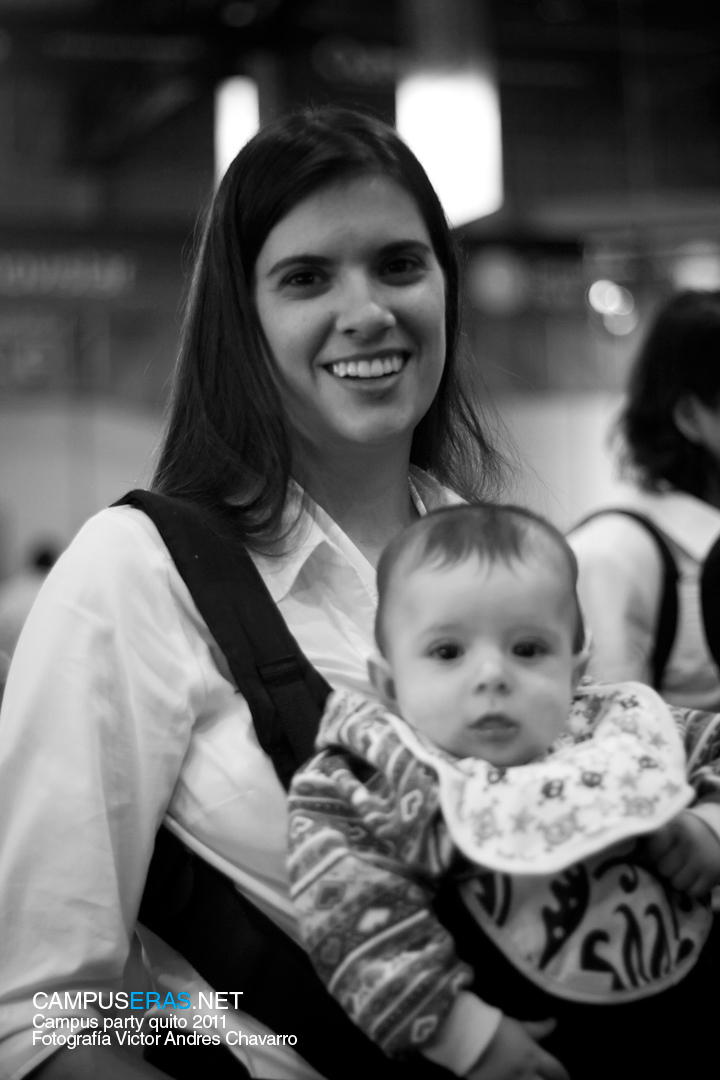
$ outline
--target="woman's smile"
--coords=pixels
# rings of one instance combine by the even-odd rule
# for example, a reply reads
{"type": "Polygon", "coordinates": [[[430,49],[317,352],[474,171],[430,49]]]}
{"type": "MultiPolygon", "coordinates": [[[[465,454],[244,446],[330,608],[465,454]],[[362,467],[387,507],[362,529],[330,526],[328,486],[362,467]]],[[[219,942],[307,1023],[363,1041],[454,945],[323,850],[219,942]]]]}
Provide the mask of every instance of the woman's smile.
{"type": "Polygon", "coordinates": [[[323,366],[335,377],[353,380],[368,380],[377,381],[399,373],[407,362],[408,354],[398,350],[387,350],[368,353],[355,354],[333,361],[323,366]]]}
{"type": "Polygon", "coordinates": [[[422,217],[412,197],[390,178],[372,175],[332,184],[299,203],[269,234],[256,263],[255,298],[262,328],[281,378],[281,391],[295,437],[321,451],[340,451],[349,444],[382,447],[392,444],[409,448],[413,430],[431,404],[439,384],[445,362],[445,281],[422,217]]]}

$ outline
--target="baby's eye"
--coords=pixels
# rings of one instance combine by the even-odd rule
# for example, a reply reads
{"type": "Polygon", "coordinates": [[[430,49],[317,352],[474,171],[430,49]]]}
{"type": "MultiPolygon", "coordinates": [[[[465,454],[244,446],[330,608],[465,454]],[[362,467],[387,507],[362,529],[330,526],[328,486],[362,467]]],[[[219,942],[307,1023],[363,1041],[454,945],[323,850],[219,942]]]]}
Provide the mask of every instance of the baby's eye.
{"type": "Polygon", "coordinates": [[[525,640],[516,643],[513,647],[513,654],[524,659],[533,659],[547,654],[548,649],[542,642],[533,640],[525,640]]]}
{"type": "Polygon", "coordinates": [[[429,655],[441,661],[451,661],[456,659],[462,655],[463,650],[458,644],[452,643],[447,643],[436,646],[431,650],[429,655]]]}

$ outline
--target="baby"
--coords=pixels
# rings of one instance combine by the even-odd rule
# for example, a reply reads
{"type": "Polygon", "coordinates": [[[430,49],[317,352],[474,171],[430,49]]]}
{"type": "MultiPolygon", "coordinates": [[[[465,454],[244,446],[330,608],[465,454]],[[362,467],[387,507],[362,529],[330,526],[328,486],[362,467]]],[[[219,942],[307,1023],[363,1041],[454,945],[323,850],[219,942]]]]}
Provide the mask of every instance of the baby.
{"type": "Polygon", "coordinates": [[[370,662],[370,676],[382,700],[417,730],[457,757],[481,758],[498,767],[526,764],[544,755],[567,726],[571,699],[587,662],[582,619],[575,591],[573,558],[560,535],[525,512],[497,506],[455,507],[424,519],[387,546],[378,568],[377,655],[370,662]]]}
{"type": "Polygon", "coordinates": [[[702,951],[711,924],[707,904],[688,897],[705,897],[720,878],[720,783],[714,722],[704,714],[673,714],[653,691],[639,684],[578,687],[587,659],[574,556],[560,533],[543,519],[521,508],[474,504],[435,511],[405,531],[386,548],[378,568],[377,653],[368,664],[382,706],[353,694],[333,694],[318,736],[319,755],[298,772],[291,790],[291,882],[304,941],[323,980],[357,1023],[391,1055],[417,1050],[460,1075],[472,1075],[521,1027],[467,989],[474,977],[431,907],[443,881],[461,879],[462,912],[452,928],[458,947],[470,921],[475,945],[461,950],[477,970],[488,965],[482,942],[489,940],[503,954],[515,978],[535,987],[548,1013],[558,1014],[558,1002],[626,1002],[662,992],[685,977],[702,951]],[[651,908],[653,933],[633,965],[628,959],[626,909],[643,937],[651,908]],[[695,759],[696,787],[688,785],[679,725],[695,759]],[[659,918],[666,940],[661,965],[650,963],[659,918]],[[645,832],[643,861],[633,854],[635,836],[645,832]]]}

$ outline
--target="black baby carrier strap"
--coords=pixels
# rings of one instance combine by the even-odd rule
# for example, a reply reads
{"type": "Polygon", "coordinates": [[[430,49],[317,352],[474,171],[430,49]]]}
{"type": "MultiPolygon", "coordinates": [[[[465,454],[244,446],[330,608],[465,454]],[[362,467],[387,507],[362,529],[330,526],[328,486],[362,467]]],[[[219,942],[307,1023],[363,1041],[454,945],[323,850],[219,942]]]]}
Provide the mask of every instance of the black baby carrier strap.
{"type": "MultiPolygon", "coordinates": [[[[231,880],[188,849],[163,825],[158,833],[139,914],[140,921],[180,953],[218,991],[242,991],[241,1008],[279,1035],[297,1036],[296,1051],[329,1080],[433,1080],[451,1075],[418,1055],[408,1065],[388,1059],[349,1019],[320,982],[304,950],[240,893],[231,880]]],[[[135,489],[114,505],[131,505],[147,514],[155,524],[212,635],[225,656],[236,685],[249,704],[257,737],[286,789],[295,769],[311,755],[321,713],[330,687],[303,654],[286,625],[253,562],[228,521],[187,500],[135,489]]],[[[147,1054],[149,1061],[177,1077],[211,1076],[217,1080],[247,1075],[244,1068],[214,1047],[204,1047],[199,1057],[182,1046],[175,1055],[147,1054]]]]}
{"type": "Polygon", "coordinates": [[[144,511],[154,522],[203,619],[225,657],[237,686],[248,702],[258,739],[286,789],[296,768],[312,754],[319,718],[331,687],[311,665],[291,635],[258,570],[228,521],[185,499],[170,497],[139,489],[128,493],[117,505],[128,504],[144,511]]]}
{"type": "Polygon", "coordinates": [[[633,519],[647,531],[655,542],[662,564],[663,572],[660,601],[650,662],[653,689],[660,690],[666,667],[676,638],[678,618],[678,568],[667,538],[648,516],[632,510],[618,507],[602,509],[588,515],[573,527],[574,531],[595,518],[609,514],[619,514],[633,519]]]}

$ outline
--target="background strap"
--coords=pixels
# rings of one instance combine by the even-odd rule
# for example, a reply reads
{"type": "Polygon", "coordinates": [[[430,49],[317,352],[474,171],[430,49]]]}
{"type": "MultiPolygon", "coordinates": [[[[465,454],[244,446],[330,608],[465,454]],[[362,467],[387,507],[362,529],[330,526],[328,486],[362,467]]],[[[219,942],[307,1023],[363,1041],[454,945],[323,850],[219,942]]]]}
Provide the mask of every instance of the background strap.
{"type": "Polygon", "coordinates": [[[716,665],[720,668],[720,538],[715,542],[707,556],[702,568],[700,586],[702,615],[707,645],[716,665]]]}
{"type": "Polygon", "coordinates": [[[652,685],[656,690],[660,690],[666,666],[676,637],[678,617],[678,598],[677,591],[679,575],[676,562],[665,534],[645,515],[629,509],[619,507],[602,509],[588,515],[575,525],[570,532],[574,531],[595,518],[609,514],[621,514],[634,520],[649,533],[655,542],[662,562],[663,576],[654,643],[650,658],[650,666],[652,674],[652,685]]]}

